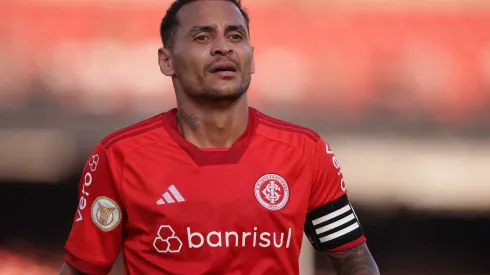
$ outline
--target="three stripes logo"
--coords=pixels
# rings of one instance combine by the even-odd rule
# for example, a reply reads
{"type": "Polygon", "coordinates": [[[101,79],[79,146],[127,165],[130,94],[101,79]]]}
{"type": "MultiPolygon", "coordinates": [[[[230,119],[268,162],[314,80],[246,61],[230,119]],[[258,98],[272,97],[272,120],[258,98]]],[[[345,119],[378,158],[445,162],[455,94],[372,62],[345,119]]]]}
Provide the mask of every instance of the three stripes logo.
{"type": "Polygon", "coordinates": [[[363,236],[363,230],[353,209],[346,196],[343,196],[332,203],[320,208],[316,213],[310,217],[309,235],[319,247],[328,249],[337,247],[355,240],[363,236]]]}
{"type": "Polygon", "coordinates": [[[160,199],[157,202],[158,205],[169,204],[175,203],[178,202],[184,202],[185,200],[178,190],[176,188],[174,185],[171,185],[168,189],[168,191],[164,193],[160,199]]]}

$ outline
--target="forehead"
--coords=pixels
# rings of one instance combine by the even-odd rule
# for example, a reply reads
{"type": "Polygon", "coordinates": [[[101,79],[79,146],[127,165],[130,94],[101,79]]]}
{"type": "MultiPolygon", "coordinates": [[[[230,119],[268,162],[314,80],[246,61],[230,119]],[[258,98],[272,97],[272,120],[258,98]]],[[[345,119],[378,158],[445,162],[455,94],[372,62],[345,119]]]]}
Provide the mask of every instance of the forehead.
{"type": "Polygon", "coordinates": [[[183,6],[177,15],[179,20],[180,26],[178,27],[185,31],[197,25],[216,25],[220,26],[233,25],[247,25],[244,18],[235,4],[229,1],[221,0],[198,0],[183,6]]]}

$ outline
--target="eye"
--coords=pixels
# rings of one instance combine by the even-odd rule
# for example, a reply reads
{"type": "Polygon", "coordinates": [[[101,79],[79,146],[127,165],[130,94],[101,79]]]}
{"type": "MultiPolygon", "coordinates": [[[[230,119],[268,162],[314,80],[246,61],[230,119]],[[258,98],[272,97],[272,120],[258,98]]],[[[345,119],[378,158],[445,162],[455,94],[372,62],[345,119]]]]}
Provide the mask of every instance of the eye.
{"type": "Polygon", "coordinates": [[[242,35],[238,34],[232,34],[228,36],[230,40],[235,41],[239,41],[243,40],[243,39],[242,35]]]}
{"type": "Polygon", "coordinates": [[[205,42],[209,40],[210,38],[208,36],[204,35],[198,35],[200,36],[196,36],[194,39],[195,41],[200,42],[205,42]]]}

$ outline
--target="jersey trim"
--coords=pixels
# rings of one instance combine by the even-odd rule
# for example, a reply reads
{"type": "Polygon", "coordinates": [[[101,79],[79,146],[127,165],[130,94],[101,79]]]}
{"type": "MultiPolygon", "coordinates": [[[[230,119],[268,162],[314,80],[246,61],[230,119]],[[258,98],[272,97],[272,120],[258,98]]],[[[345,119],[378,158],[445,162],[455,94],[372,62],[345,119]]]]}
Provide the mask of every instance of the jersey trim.
{"type": "Polygon", "coordinates": [[[306,136],[312,140],[316,143],[317,143],[320,138],[320,136],[314,131],[310,129],[300,126],[287,122],[283,121],[270,117],[258,112],[258,115],[259,123],[272,128],[285,131],[297,133],[301,134],[306,136]]]}
{"type": "Polygon", "coordinates": [[[106,149],[108,149],[116,143],[122,140],[133,137],[139,135],[143,134],[152,130],[163,127],[162,123],[160,122],[153,122],[155,123],[151,124],[148,126],[139,130],[132,131],[124,135],[121,135],[116,138],[112,139],[110,142],[105,145],[106,149]]]}
{"type": "Polygon", "coordinates": [[[316,209],[307,214],[305,225],[305,231],[313,245],[317,251],[330,250],[341,247],[345,249],[345,245],[357,240],[364,236],[363,230],[353,209],[346,195],[345,195],[316,209]]]}
{"type": "Polygon", "coordinates": [[[235,164],[239,162],[255,135],[257,123],[257,111],[253,108],[249,107],[249,117],[247,129],[241,136],[232,146],[229,150],[216,150],[210,151],[201,149],[186,140],[181,135],[177,123],[177,109],[173,109],[166,113],[165,112],[164,127],[170,136],[192,159],[198,166],[218,165],[235,164]]]}
{"type": "Polygon", "coordinates": [[[110,134],[103,139],[100,143],[107,147],[111,147],[106,144],[112,143],[112,144],[118,141],[112,142],[116,139],[121,140],[120,136],[127,136],[129,132],[134,131],[159,122],[161,123],[161,120],[163,115],[161,114],[160,114],[135,124],[116,131],[110,134]]]}
{"type": "Polygon", "coordinates": [[[84,274],[99,275],[104,275],[108,274],[111,270],[112,269],[112,265],[107,266],[98,264],[96,264],[83,260],[79,258],[67,251],[65,253],[64,260],[67,264],[84,274]]]}

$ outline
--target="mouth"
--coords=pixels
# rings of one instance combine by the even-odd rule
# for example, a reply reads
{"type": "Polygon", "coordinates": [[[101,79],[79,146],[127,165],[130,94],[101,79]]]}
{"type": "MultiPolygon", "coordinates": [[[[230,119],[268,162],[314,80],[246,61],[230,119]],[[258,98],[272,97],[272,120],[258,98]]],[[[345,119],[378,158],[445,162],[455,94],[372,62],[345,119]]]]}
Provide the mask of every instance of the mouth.
{"type": "Polygon", "coordinates": [[[209,72],[215,74],[225,77],[230,77],[235,75],[237,71],[237,67],[232,63],[225,63],[219,64],[219,63],[210,68],[209,72]]]}

